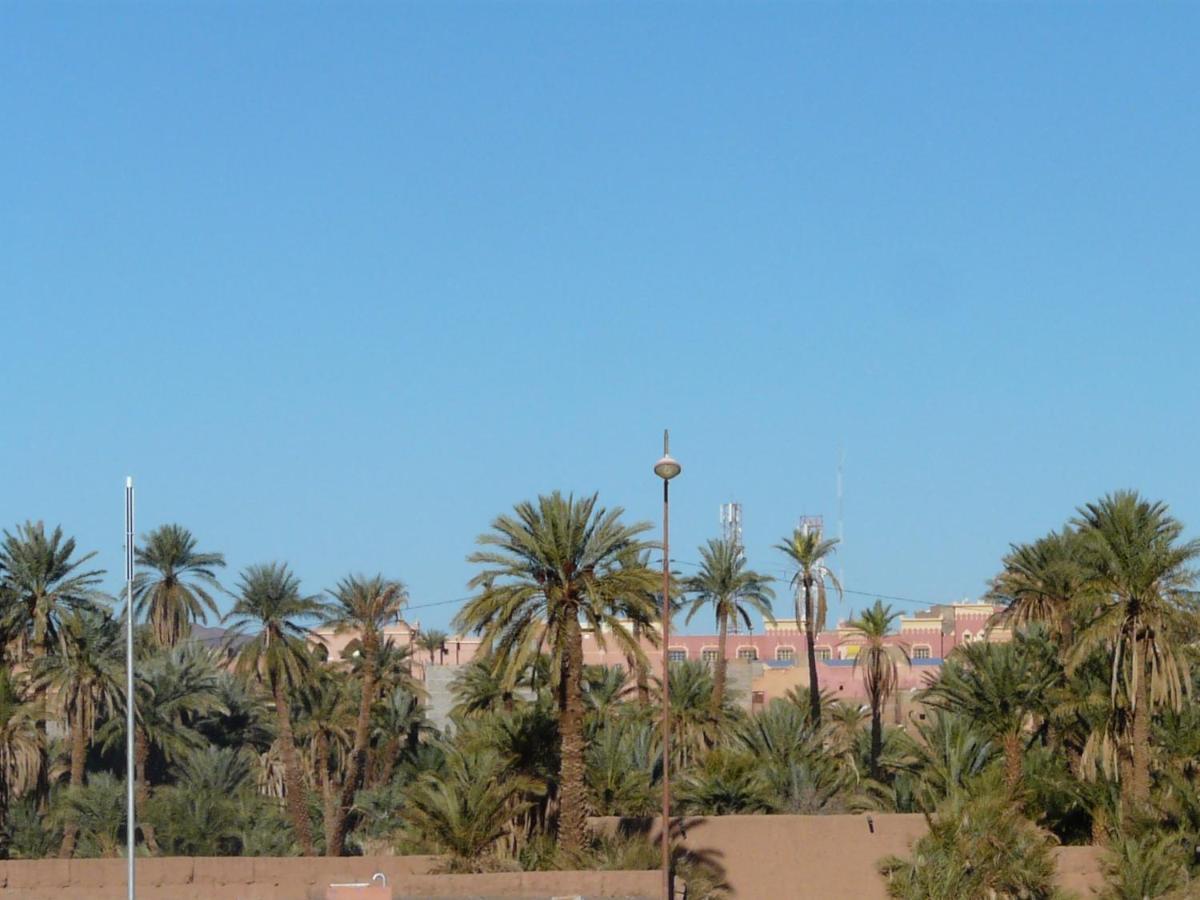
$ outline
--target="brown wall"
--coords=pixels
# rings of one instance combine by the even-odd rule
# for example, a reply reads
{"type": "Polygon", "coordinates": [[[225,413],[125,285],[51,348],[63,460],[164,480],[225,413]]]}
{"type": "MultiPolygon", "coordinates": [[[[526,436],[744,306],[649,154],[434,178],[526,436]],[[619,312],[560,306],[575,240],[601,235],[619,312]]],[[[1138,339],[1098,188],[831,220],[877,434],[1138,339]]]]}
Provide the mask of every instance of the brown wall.
{"type": "MultiPolygon", "coordinates": [[[[659,872],[541,872],[459,876],[425,874],[437,863],[435,857],[368,857],[339,859],[189,858],[146,859],[138,861],[138,896],[144,900],[297,900],[324,897],[326,886],[334,882],[365,882],[378,870],[387,875],[396,897],[533,896],[658,897],[659,872]]],[[[799,898],[886,900],[886,890],[875,863],[888,854],[907,855],[912,842],[926,831],[922,815],[871,815],[873,834],[866,815],[806,816],[726,816],[684,820],[684,846],[709,860],[721,871],[735,898],[799,898]]],[[[109,900],[124,898],[125,860],[0,861],[0,895],[6,900],[48,900],[69,897],[109,900]]],[[[1098,849],[1090,847],[1058,848],[1059,885],[1087,899],[1101,885],[1098,849]]],[[[596,819],[594,826],[615,829],[618,819],[596,819]]],[[[652,823],[642,823],[652,840],[657,840],[652,823]]]]}
{"type": "MultiPolygon", "coordinates": [[[[711,860],[721,871],[735,898],[810,898],[824,900],[886,900],[885,883],[875,867],[878,860],[892,854],[908,856],[912,842],[927,831],[922,815],[873,814],[865,815],[795,816],[775,815],[726,816],[685,819],[682,843],[691,851],[711,860]]],[[[1060,884],[1084,897],[1092,896],[1087,889],[1100,886],[1098,850],[1090,847],[1058,848],[1060,884]]],[[[621,820],[608,818],[592,820],[597,827],[615,829],[621,820]]],[[[650,827],[649,839],[657,840],[657,825],[650,827]]]]}
{"type": "MultiPolygon", "coordinates": [[[[157,858],[138,861],[138,898],[149,900],[323,900],[328,884],[340,882],[367,882],[375,871],[386,874],[395,896],[450,897],[522,897],[584,894],[593,897],[655,897],[659,889],[659,872],[541,872],[482,875],[427,875],[437,857],[355,857],[339,859],[201,858],[157,858]]],[[[52,860],[0,862],[0,895],[6,900],[59,900],[66,897],[93,900],[121,900],[126,896],[124,859],[56,861],[52,860]]]]}

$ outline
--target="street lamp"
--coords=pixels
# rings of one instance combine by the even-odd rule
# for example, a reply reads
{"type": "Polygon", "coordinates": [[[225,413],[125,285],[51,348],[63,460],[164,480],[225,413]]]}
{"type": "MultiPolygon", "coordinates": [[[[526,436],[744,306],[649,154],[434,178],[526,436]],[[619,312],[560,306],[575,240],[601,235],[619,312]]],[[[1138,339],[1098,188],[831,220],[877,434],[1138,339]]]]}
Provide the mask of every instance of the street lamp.
{"type": "Polygon", "coordinates": [[[663,744],[663,782],[661,836],[663,888],[663,900],[671,900],[670,873],[670,786],[669,767],[670,745],[669,667],[670,590],[669,529],[669,481],[681,473],[681,465],[669,455],[669,432],[664,429],[664,455],[654,466],[654,473],[663,480],[663,578],[662,601],[662,722],[663,744]]]}

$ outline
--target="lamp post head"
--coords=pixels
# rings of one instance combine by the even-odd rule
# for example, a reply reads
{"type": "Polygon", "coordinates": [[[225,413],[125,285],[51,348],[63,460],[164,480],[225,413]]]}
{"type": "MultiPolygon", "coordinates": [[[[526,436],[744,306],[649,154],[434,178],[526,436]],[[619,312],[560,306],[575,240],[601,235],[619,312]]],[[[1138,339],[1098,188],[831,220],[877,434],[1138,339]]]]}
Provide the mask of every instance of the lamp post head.
{"type": "Polygon", "coordinates": [[[681,464],[669,455],[669,432],[664,429],[664,454],[654,466],[654,473],[665,481],[668,481],[679,475],[682,469],[681,464]]]}
{"type": "Polygon", "coordinates": [[[681,471],[681,465],[669,455],[665,455],[654,465],[654,473],[664,480],[669,480],[677,476],[681,471]]]}

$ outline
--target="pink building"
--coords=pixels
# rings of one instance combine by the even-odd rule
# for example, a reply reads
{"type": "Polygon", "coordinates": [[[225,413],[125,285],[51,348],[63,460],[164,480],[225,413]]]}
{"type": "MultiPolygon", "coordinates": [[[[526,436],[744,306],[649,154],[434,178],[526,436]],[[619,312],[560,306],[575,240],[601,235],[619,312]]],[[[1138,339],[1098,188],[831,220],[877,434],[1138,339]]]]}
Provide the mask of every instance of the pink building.
{"type": "MultiPolygon", "coordinates": [[[[939,605],[900,620],[899,632],[887,637],[887,643],[901,646],[910,657],[912,666],[900,665],[898,697],[921,688],[926,674],[937,670],[946,655],[961,644],[979,640],[1008,640],[1009,629],[988,626],[997,608],[990,603],[963,603],[939,605]]],[[[808,684],[805,635],[796,619],[782,619],[766,624],[761,633],[732,633],[727,637],[726,657],[736,667],[746,665],[743,682],[751,685],[746,702],[754,707],[784,695],[790,689],[808,684]]],[[[843,624],[820,633],[816,639],[820,685],[840,699],[860,700],[864,697],[861,674],[853,666],[863,640],[843,624]]],[[[479,651],[480,639],[472,635],[451,635],[434,654],[418,649],[413,650],[414,674],[425,679],[427,666],[459,666],[470,662],[479,651]]],[[[672,661],[695,660],[713,663],[719,654],[717,635],[673,634],[667,650],[672,661]]],[[[601,641],[595,633],[584,632],[584,664],[628,667],[628,662],[614,640],[601,641]]],[[[319,627],[312,632],[313,639],[327,647],[331,658],[339,658],[354,636],[319,627]]],[[[385,637],[404,647],[413,642],[420,631],[419,623],[412,625],[402,620],[385,630],[385,637]]],[[[642,642],[654,675],[661,675],[661,652],[647,641],[642,642]]]]}

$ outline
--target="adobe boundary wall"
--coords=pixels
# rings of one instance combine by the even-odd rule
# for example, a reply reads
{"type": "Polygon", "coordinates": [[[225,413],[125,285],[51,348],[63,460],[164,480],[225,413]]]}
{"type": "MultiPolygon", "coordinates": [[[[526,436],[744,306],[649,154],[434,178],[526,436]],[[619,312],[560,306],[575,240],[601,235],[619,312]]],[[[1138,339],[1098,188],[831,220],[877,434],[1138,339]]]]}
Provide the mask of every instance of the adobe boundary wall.
{"type": "MultiPolygon", "coordinates": [[[[660,890],[659,871],[530,872],[471,875],[429,875],[439,858],[431,856],[387,857],[297,858],[204,857],[139,859],[137,865],[137,894],[140,900],[324,900],[330,883],[367,883],[376,871],[386,875],[393,897],[546,898],[565,895],[636,900],[655,898],[660,890]]],[[[0,861],[0,896],[7,900],[61,900],[75,897],[90,900],[125,900],[126,861],[122,859],[73,860],[0,861]]]]}
{"type": "MultiPolygon", "coordinates": [[[[919,814],[867,814],[845,815],[740,815],[682,818],[680,841],[687,849],[710,862],[721,873],[734,899],[786,898],[822,900],[887,900],[885,880],[877,871],[877,862],[888,855],[908,856],[913,842],[927,832],[925,817],[919,814]]],[[[1094,897],[1102,883],[1099,847],[1058,847],[1056,851],[1059,887],[1075,893],[1081,900],[1094,897]]],[[[649,840],[658,841],[658,819],[623,819],[607,817],[590,820],[596,830],[624,829],[645,833],[649,840]]]]}

